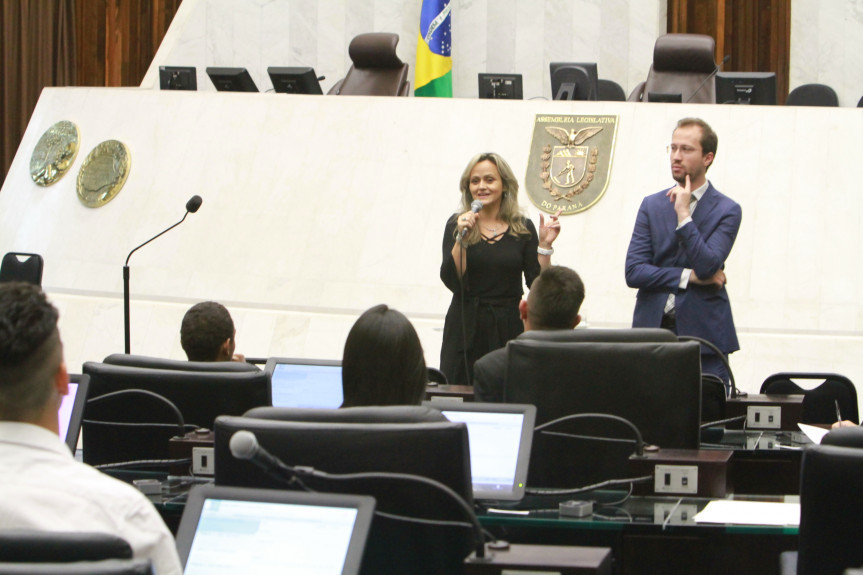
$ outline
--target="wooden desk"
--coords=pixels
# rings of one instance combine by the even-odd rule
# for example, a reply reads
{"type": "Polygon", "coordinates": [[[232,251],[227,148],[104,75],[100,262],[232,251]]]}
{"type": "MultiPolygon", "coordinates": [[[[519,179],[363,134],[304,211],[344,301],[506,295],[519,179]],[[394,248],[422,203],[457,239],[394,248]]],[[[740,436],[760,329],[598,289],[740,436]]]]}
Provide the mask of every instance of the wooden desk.
{"type": "Polygon", "coordinates": [[[474,394],[473,386],[443,384],[442,385],[426,386],[426,401],[436,401],[439,399],[445,401],[464,401],[473,402],[474,394]]]}
{"type": "MultiPolygon", "coordinates": [[[[621,575],[656,573],[690,575],[779,574],[779,553],[797,548],[798,527],[785,527],[695,524],[693,517],[711,500],[700,498],[649,497],[631,497],[622,503],[605,507],[597,507],[593,515],[584,518],[562,517],[557,513],[558,502],[574,498],[567,496],[528,496],[515,507],[522,510],[532,510],[530,515],[508,515],[485,512],[479,516],[481,524],[499,538],[524,544],[570,545],[611,547],[614,560],[614,573],[621,575]]],[[[621,499],[625,492],[595,491],[574,497],[602,502],[613,502],[621,499]]],[[[780,501],[781,498],[760,497],[759,501],[780,501]]]]}

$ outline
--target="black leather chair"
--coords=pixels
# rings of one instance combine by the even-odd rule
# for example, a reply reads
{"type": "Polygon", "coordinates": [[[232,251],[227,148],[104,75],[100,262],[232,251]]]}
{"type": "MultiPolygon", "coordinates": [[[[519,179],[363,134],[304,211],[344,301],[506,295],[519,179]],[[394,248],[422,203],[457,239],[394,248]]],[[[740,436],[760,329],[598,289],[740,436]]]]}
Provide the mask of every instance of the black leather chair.
{"type": "Polygon", "coordinates": [[[631,93],[628,100],[643,102],[656,101],[658,97],[680,95],[680,102],[705,103],[716,103],[715,82],[709,77],[717,68],[714,60],[715,42],[711,36],[696,34],[665,34],[656,40],[652,64],[646,81],[639,84],[631,93]]]}
{"type": "Polygon", "coordinates": [[[861,108],[863,108],[863,98],[862,96],[858,102],[856,107],[861,108]]]}
{"type": "Polygon", "coordinates": [[[840,411],[843,419],[859,422],[856,387],[847,377],[838,374],[828,373],[782,372],[770,376],[763,382],[760,390],[760,394],[804,395],[801,410],[801,419],[803,423],[814,424],[828,424],[836,421],[836,402],[838,402],[840,411]],[[821,381],[819,385],[810,389],[805,389],[793,381],[792,379],[821,381]]]}
{"type": "Polygon", "coordinates": [[[53,563],[102,560],[107,559],[132,559],[133,553],[131,547],[125,539],[111,534],[99,532],[87,532],[41,531],[25,529],[0,529],[0,563],[53,563]]]}
{"type": "Polygon", "coordinates": [[[349,54],[353,63],[345,77],[329,90],[328,94],[333,95],[401,96],[408,97],[410,90],[408,75],[409,65],[400,60],[396,52],[399,36],[393,33],[367,33],[356,36],[349,45],[349,54]]]}
{"type": "Polygon", "coordinates": [[[109,355],[103,360],[104,364],[153,369],[160,369],[182,371],[215,372],[253,372],[260,371],[258,367],[250,363],[229,361],[213,362],[196,362],[118,353],[109,355]]]}
{"type": "Polygon", "coordinates": [[[785,103],[788,106],[811,106],[838,107],[839,103],[837,94],[831,87],[823,84],[813,83],[808,84],[804,84],[795,88],[789,93],[785,103]]]}
{"type": "Polygon", "coordinates": [[[821,445],[830,445],[842,447],[859,448],[863,448],[863,427],[858,426],[854,427],[841,427],[830,431],[821,439],[821,445]]]}
{"type": "Polygon", "coordinates": [[[15,252],[10,252],[5,254],[0,265],[0,282],[15,281],[21,281],[38,285],[41,285],[44,261],[41,255],[29,253],[15,252]]]}
{"type": "Polygon", "coordinates": [[[337,409],[296,408],[278,407],[260,407],[251,409],[245,413],[244,417],[282,421],[330,423],[346,423],[357,424],[372,423],[376,424],[391,423],[395,424],[412,423],[429,423],[450,421],[437,409],[425,406],[363,406],[337,409]]]}
{"type": "Polygon", "coordinates": [[[152,564],[150,559],[112,559],[99,561],[87,561],[71,563],[0,563],[0,575],[155,575],[152,564]]]}
{"type": "Polygon", "coordinates": [[[263,371],[223,372],[185,371],[162,369],[151,369],[88,362],[83,365],[83,372],[90,377],[89,399],[83,415],[83,443],[84,461],[92,465],[152,459],[168,459],[168,440],[180,432],[180,418],[186,426],[211,428],[216,417],[223,414],[239,415],[251,408],[271,405],[269,375],[263,371]],[[135,392],[122,394],[106,399],[99,399],[109,393],[142,389],[164,399],[135,392]],[[167,403],[172,403],[181,414],[178,418],[167,403]]]}
{"type": "Polygon", "coordinates": [[[598,79],[598,95],[597,100],[602,101],[626,101],[626,94],[622,87],[614,81],[606,79],[598,79]]]}
{"type": "Polygon", "coordinates": [[[448,384],[448,380],[445,374],[440,370],[436,368],[432,367],[427,367],[428,375],[428,381],[441,385],[445,385],[448,384]]]}
{"type": "Polygon", "coordinates": [[[845,569],[863,564],[863,547],[860,543],[860,534],[863,529],[863,466],[863,450],[822,445],[809,448],[804,452],[802,461],[800,498],[801,509],[798,552],[787,552],[782,554],[781,567],[783,575],[841,575],[845,569]]]}
{"type": "MultiPolygon", "coordinates": [[[[658,343],[632,342],[559,342],[520,338],[508,343],[508,368],[504,396],[505,402],[534,404],[537,408],[537,426],[571,414],[602,413],[622,417],[633,423],[641,432],[646,442],[665,448],[697,449],[700,439],[701,397],[700,347],[694,342],[679,343],[671,341],[658,343]]],[[[544,432],[534,438],[529,477],[530,486],[572,487],[609,479],[631,476],[628,458],[634,451],[631,431],[617,423],[590,420],[571,422],[555,426],[554,435],[544,432]],[[583,439],[587,436],[618,439],[612,442],[583,439]]]]}
{"type": "Polygon", "coordinates": [[[519,339],[552,342],[568,342],[643,343],[647,342],[660,343],[664,342],[669,343],[678,341],[677,336],[669,330],[658,328],[635,328],[609,329],[592,328],[588,329],[558,330],[533,330],[523,333],[519,339]]]}
{"type": "MultiPolygon", "coordinates": [[[[215,480],[217,485],[272,488],[288,488],[284,483],[269,476],[250,462],[233,459],[228,444],[235,431],[248,430],[255,434],[261,446],[290,466],[311,466],[318,470],[333,474],[368,472],[408,473],[434,479],[448,486],[472,506],[472,492],[467,430],[465,425],[446,421],[402,423],[360,423],[366,420],[378,421],[377,410],[382,421],[420,416],[425,417],[436,410],[397,407],[342,410],[254,410],[248,414],[256,417],[218,417],[215,428],[215,480]],[[297,417],[304,421],[278,420],[279,413],[286,418],[297,417]],[[333,421],[326,422],[328,411],[333,421]]],[[[377,504],[363,562],[362,573],[404,573],[421,574],[460,573],[463,560],[476,545],[473,529],[466,527],[420,523],[398,519],[393,516],[467,523],[464,510],[441,492],[422,484],[382,479],[342,481],[317,479],[302,479],[308,487],[317,491],[373,495],[377,504]]]]}

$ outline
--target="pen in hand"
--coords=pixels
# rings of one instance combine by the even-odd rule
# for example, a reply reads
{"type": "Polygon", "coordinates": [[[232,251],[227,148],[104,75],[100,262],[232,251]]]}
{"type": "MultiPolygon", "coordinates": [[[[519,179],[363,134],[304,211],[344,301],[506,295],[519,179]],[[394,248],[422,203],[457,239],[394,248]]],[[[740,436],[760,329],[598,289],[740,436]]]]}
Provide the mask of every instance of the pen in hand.
{"type": "Polygon", "coordinates": [[[839,406],[838,400],[834,400],[835,405],[837,422],[841,422],[842,420],[841,414],[839,406]]]}

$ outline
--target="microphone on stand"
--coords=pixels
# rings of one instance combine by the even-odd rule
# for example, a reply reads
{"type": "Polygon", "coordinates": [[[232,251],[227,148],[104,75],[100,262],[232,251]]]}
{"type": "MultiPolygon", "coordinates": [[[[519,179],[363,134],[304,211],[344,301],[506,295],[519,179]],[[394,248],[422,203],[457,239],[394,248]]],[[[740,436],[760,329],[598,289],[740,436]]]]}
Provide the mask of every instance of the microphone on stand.
{"type": "Polygon", "coordinates": [[[714,70],[707,76],[690,96],[686,99],[684,103],[688,103],[694,98],[707,82],[709,80],[715,76],[727,62],[731,59],[731,55],[726,55],[720,64],[716,66],[714,70]]]}
{"type": "MultiPolygon", "coordinates": [[[[474,200],[471,204],[471,210],[474,214],[478,213],[482,210],[483,206],[482,202],[479,200],[474,200]]],[[[466,234],[469,228],[465,228],[462,230],[461,237],[463,238],[466,234]]]]}
{"type": "Polygon", "coordinates": [[[139,249],[182,223],[189,213],[196,213],[202,204],[202,199],[199,195],[195,195],[186,202],[186,212],[181,220],[133,249],[128,255],[123,268],[124,308],[125,354],[130,354],[130,305],[129,286],[130,272],[128,264],[132,254],[139,249]]]}

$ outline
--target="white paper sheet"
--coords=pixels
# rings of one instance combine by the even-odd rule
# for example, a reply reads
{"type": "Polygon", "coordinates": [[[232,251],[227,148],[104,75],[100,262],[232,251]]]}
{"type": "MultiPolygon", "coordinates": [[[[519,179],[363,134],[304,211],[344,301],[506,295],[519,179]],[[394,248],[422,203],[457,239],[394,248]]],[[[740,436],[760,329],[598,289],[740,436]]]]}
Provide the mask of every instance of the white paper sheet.
{"type": "Polygon", "coordinates": [[[798,423],[798,426],[803,433],[815,444],[820,444],[822,439],[830,430],[819,427],[814,426],[801,423],[798,423]]]}
{"type": "Polygon", "coordinates": [[[694,517],[695,523],[707,523],[751,525],[799,526],[800,514],[800,503],[759,502],[730,500],[712,501],[699,513],[694,517]]]}

